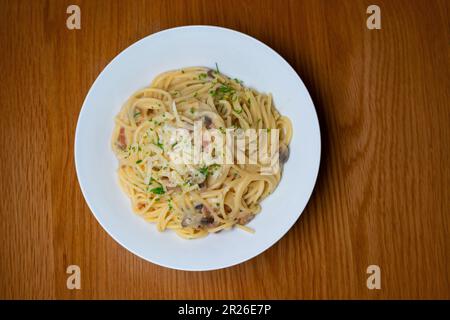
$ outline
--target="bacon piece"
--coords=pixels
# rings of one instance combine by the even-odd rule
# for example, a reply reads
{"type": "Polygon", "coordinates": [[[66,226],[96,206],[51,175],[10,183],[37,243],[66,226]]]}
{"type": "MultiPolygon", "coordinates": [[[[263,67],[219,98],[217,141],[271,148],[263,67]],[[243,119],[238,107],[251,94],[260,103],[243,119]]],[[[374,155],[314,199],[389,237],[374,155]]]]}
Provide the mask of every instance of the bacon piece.
{"type": "Polygon", "coordinates": [[[212,79],[216,78],[215,77],[214,74],[215,70],[211,69],[207,72],[208,77],[212,79]]]}
{"type": "Polygon", "coordinates": [[[166,186],[166,188],[168,191],[168,192],[172,191],[176,193],[179,192],[183,191],[182,190],[179,186],[172,187],[168,186],[166,186]]]}
{"type": "Polygon", "coordinates": [[[206,226],[211,226],[213,225],[215,221],[213,216],[208,216],[206,217],[202,217],[200,221],[201,225],[206,226]]]}
{"type": "Polygon", "coordinates": [[[143,203],[138,203],[137,206],[138,209],[140,210],[145,207],[145,204],[143,203]]]}
{"type": "Polygon", "coordinates": [[[206,128],[209,129],[212,127],[213,123],[212,124],[212,119],[210,117],[206,116],[204,118],[204,123],[206,128]]]}
{"type": "Polygon", "coordinates": [[[125,132],[125,128],[123,127],[121,127],[119,133],[117,144],[120,149],[125,150],[125,149],[127,146],[125,132]]]}
{"type": "Polygon", "coordinates": [[[202,206],[201,212],[202,212],[204,216],[208,216],[210,215],[210,211],[209,210],[206,206],[202,206]]]}
{"type": "Polygon", "coordinates": [[[210,143],[210,141],[206,140],[202,140],[202,147],[204,151],[209,145],[210,143]]]}
{"type": "Polygon", "coordinates": [[[250,222],[255,216],[254,214],[248,214],[248,215],[238,218],[238,223],[242,225],[244,225],[250,222]]]}

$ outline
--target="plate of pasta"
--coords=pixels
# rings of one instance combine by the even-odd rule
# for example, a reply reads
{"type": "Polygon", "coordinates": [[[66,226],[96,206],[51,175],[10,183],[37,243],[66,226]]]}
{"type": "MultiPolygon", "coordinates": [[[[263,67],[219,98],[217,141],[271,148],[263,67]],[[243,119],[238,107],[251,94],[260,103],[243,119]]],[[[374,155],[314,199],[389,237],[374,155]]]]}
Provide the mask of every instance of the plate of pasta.
{"type": "Polygon", "coordinates": [[[197,271],[220,269],[243,262],[263,252],[283,237],[299,218],[312,193],[319,169],[321,144],[319,124],[312,100],[300,78],[290,65],[272,49],[252,37],[230,29],[208,26],[187,26],[161,31],[140,40],[123,51],[106,66],[89,90],[80,112],[75,135],[75,164],[80,187],[88,205],[97,220],[110,236],[128,250],[146,260],[169,268],[197,271]]]}

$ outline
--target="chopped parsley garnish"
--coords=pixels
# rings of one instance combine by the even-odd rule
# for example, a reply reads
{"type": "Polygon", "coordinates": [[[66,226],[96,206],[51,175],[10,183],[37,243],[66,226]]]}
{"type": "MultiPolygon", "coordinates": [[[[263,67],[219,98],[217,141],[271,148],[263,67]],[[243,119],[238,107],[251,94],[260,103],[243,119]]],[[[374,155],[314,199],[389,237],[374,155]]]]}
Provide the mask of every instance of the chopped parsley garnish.
{"type": "Polygon", "coordinates": [[[238,110],[234,109],[233,109],[237,114],[241,114],[243,110],[242,108],[238,110]]]}
{"type": "Polygon", "coordinates": [[[165,193],[164,188],[162,187],[156,187],[158,188],[154,188],[149,191],[153,193],[155,194],[159,194],[160,195],[165,193]]]}
{"type": "Polygon", "coordinates": [[[155,145],[162,149],[164,152],[164,148],[162,143],[158,141],[159,142],[155,143],[155,145]]]}
{"type": "Polygon", "coordinates": [[[219,164],[213,164],[209,166],[209,170],[215,170],[219,168],[220,168],[221,165],[219,164]]]}
{"type": "Polygon", "coordinates": [[[219,99],[223,99],[224,97],[226,98],[235,93],[235,89],[225,84],[222,84],[222,85],[214,90],[210,90],[209,92],[213,97],[217,97],[219,99]]]}
{"type": "Polygon", "coordinates": [[[134,113],[134,116],[135,118],[141,115],[141,112],[138,112],[134,113]]]}
{"type": "Polygon", "coordinates": [[[216,74],[220,73],[217,62],[215,64],[216,68],[215,72],[216,74]]]}
{"type": "Polygon", "coordinates": [[[200,75],[199,73],[198,79],[201,80],[206,79],[207,75],[206,73],[201,73],[200,75]]]}
{"type": "Polygon", "coordinates": [[[142,159],[140,159],[136,161],[136,164],[138,164],[142,163],[142,159]]]}
{"type": "Polygon", "coordinates": [[[210,172],[217,169],[221,166],[218,164],[213,164],[209,166],[205,166],[199,169],[199,172],[206,177],[207,177],[212,173],[210,172]]]}
{"type": "Polygon", "coordinates": [[[239,84],[242,84],[243,82],[243,81],[236,78],[234,78],[234,81],[239,84]]]}
{"type": "Polygon", "coordinates": [[[205,166],[201,168],[200,167],[199,172],[205,176],[206,177],[207,177],[209,173],[208,171],[208,167],[206,166],[205,166]]]}
{"type": "Polygon", "coordinates": [[[233,88],[228,86],[229,85],[223,85],[219,87],[218,90],[219,92],[223,93],[227,93],[234,92],[234,89],[233,88]]]}

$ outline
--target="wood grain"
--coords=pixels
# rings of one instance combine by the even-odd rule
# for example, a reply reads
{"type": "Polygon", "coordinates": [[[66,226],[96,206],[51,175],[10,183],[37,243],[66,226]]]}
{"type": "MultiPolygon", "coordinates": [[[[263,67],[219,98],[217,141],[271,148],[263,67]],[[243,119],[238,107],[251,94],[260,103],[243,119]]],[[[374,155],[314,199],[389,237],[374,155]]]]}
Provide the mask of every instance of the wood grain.
{"type": "Polygon", "coordinates": [[[39,1],[14,0],[0,2],[1,145],[0,280],[0,298],[90,299],[109,298],[164,299],[246,298],[333,299],[450,298],[450,130],[449,1],[255,1],[39,1]],[[78,186],[74,165],[73,146],[77,117],[86,93],[97,76],[111,59],[130,44],[145,36],[163,29],[188,24],[218,25],[242,31],[263,41],[283,55],[300,74],[312,96],[319,115],[323,141],[323,157],[317,185],[310,201],[300,220],[286,236],[268,251],[243,264],[223,270],[207,272],[185,272],[166,269],[144,261],[128,252],[110,238],[91,215],[78,186]],[[372,264],[380,265],[382,273],[382,290],[368,290],[366,286],[366,267],[372,264]],[[71,264],[80,265],[82,272],[82,290],[66,289],[66,267],[71,264]],[[68,30],[65,26],[68,4],[79,4],[82,15],[82,30],[68,30]],[[374,2],[381,7],[382,30],[366,29],[366,7],[374,2]]]}

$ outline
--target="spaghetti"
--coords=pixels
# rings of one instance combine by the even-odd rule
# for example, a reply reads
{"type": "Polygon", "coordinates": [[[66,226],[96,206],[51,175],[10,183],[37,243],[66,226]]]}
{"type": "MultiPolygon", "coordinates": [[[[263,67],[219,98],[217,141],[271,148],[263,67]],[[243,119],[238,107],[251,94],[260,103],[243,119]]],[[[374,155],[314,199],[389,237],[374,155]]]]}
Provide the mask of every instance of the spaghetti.
{"type": "MultiPolygon", "coordinates": [[[[156,224],[158,230],[172,229],[179,235],[187,239],[197,238],[235,226],[248,231],[253,230],[245,226],[261,209],[261,201],[274,191],[281,178],[281,168],[269,174],[263,172],[264,160],[258,160],[252,163],[220,163],[216,162],[182,163],[174,161],[170,154],[178,150],[186,150],[193,140],[190,136],[174,139],[171,129],[182,129],[193,134],[196,121],[201,121],[203,130],[217,130],[224,134],[231,129],[264,131],[277,130],[280,134],[270,136],[260,147],[278,146],[276,155],[282,165],[287,160],[289,153],[288,147],[292,134],[292,127],[289,119],[279,114],[273,104],[271,95],[263,94],[244,86],[240,80],[230,78],[215,70],[202,67],[191,67],[159,74],[153,81],[150,86],[136,92],[128,99],[115,119],[116,123],[112,137],[112,147],[119,161],[118,175],[121,187],[131,200],[133,210],[145,219],[156,224]]],[[[212,148],[212,142],[201,141],[201,148],[212,148]]],[[[242,153],[247,161],[251,157],[251,151],[246,150],[242,153]]],[[[245,142],[245,147],[249,147],[250,140],[245,142]]]]}

